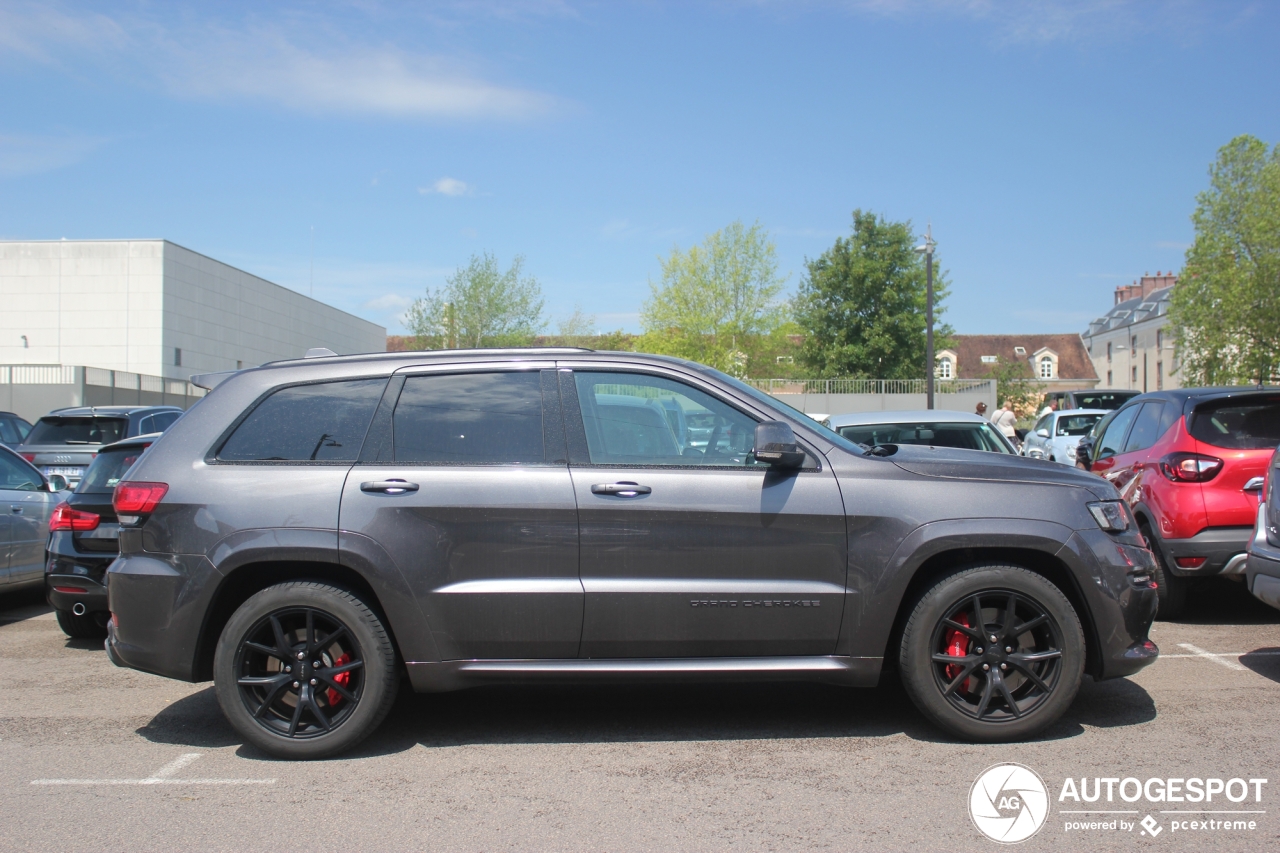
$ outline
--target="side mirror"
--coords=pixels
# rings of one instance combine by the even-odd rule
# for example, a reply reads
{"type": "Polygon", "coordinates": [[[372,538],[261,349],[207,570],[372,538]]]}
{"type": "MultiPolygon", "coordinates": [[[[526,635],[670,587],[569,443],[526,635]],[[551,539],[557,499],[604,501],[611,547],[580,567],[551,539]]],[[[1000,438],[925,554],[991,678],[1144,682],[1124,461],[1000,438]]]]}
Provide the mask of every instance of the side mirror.
{"type": "Polygon", "coordinates": [[[1051,435],[1048,430],[1044,428],[1036,430],[1037,435],[1043,438],[1047,438],[1051,435]]]}
{"type": "Polygon", "coordinates": [[[755,444],[753,452],[756,459],[767,462],[777,468],[791,469],[798,468],[803,464],[805,457],[804,451],[800,449],[791,426],[781,421],[766,421],[758,424],[755,429],[755,444]]]}
{"type": "Polygon", "coordinates": [[[48,487],[50,492],[59,492],[68,489],[68,482],[63,475],[53,474],[48,477],[48,487]]]}

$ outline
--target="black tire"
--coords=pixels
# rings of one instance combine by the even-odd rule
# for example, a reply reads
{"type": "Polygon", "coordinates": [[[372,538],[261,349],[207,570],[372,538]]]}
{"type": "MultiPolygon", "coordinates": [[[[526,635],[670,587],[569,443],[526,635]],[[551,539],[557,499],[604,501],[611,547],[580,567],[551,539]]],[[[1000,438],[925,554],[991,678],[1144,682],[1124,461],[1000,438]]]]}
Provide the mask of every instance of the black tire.
{"type": "Polygon", "coordinates": [[[69,611],[55,610],[56,616],[59,627],[71,639],[103,639],[108,635],[105,627],[98,624],[93,614],[77,615],[69,611]]]}
{"type": "Polygon", "coordinates": [[[965,570],[941,579],[918,600],[905,626],[900,644],[899,667],[904,688],[918,708],[931,722],[964,739],[975,742],[1002,742],[1031,738],[1056,721],[1073,702],[1082,679],[1085,657],[1085,640],[1077,613],[1062,592],[1045,578],[1021,567],[989,564],[965,570]]]}
{"type": "Polygon", "coordinates": [[[303,760],[328,757],[352,748],[379,727],[392,706],[398,686],[398,671],[394,647],[380,619],[363,601],[348,591],[319,582],[296,581],[270,587],[249,598],[230,618],[217,643],[214,664],[215,692],[224,715],[244,740],[276,758],[303,760]]]}
{"type": "Polygon", "coordinates": [[[1155,618],[1166,621],[1180,618],[1185,613],[1191,579],[1174,575],[1168,568],[1158,540],[1153,536],[1149,524],[1140,524],[1140,531],[1154,555],[1156,565],[1152,576],[1157,586],[1158,608],[1155,618]]]}

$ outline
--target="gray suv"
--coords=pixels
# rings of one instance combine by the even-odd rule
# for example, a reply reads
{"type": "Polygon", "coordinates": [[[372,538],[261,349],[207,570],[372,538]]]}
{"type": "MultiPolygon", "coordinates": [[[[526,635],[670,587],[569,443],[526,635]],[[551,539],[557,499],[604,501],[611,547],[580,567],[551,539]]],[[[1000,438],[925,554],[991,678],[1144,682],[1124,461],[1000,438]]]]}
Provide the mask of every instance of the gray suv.
{"type": "Polygon", "coordinates": [[[403,676],[415,691],[446,691],[494,682],[683,679],[811,679],[852,686],[875,686],[888,665],[896,668],[916,705],[932,722],[969,741],[1029,738],[1056,720],[1073,700],[1084,672],[1101,679],[1130,675],[1159,653],[1147,635],[1156,607],[1152,559],[1115,489],[1101,478],[1051,463],[959,449],[855,444],[755,389],[713,369],[675,358],[569,349],[399,353],[302,359],[196,380],[214,389],[152,446],[115,489],[121,553],[109,570],[109,655],[116,664],[188,681],[213,680],[223,713],[244,739],[276,757],[317,758],[348,749],[373,731],[387,714],[403,676]]]}

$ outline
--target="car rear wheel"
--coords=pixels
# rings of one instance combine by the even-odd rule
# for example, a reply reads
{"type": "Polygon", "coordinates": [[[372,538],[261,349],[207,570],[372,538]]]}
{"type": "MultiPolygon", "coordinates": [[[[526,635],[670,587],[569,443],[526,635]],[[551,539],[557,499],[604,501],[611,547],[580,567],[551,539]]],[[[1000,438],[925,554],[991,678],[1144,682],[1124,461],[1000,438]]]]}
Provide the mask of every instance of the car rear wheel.
{"type": "Polygon", "coordinates": [[[1045,578],[1020,567],[992,565],[968,569],[946,577],[929,589],[915,606],[902,635],[899,664],[905,689],[921,712],[935,724],[967,740],[981,742],[1010,741],[1032,737],[1056,721],[1073,701],[1082,679],[1085,655],[1083,632],[1077,614],[1062,592],[1045,578]]]}
{"type": "Polygon", "coordinates": [[[71,639],[104,639],[107,635],[107,630],[105,626],[99,624],[93,614],[88,613],[77,615],[69,611],[57,610],[56,615],[57,622],[62,631],[71,639]]]}
{"type": "Polygon", "coordinates": [[[1143,522],[1140,526],[1140,531],[1154,555],[1156,564],[1153,575],[1157,588],[1158,606],[1156,618],[1167,621],[1180,618],[1185,611],[1191,579],[1176,576],[1169,570],[1158,541],[1152,534],[1150,526],[1143,522]]]}
{"type": "Polygon", "coordinates": [[[376,614],[356,596],[343,589],[316,582],[290,582],[267,588],[248,599],[232,616],[223,631],[215,651],[214,676],[216,694],[223,713],[243,739],[275,757],[291,759],[315,759],[333,755],[355,746],[378,727],[392,706],[398,685],[396,657],[389,635],[376,614]]]}

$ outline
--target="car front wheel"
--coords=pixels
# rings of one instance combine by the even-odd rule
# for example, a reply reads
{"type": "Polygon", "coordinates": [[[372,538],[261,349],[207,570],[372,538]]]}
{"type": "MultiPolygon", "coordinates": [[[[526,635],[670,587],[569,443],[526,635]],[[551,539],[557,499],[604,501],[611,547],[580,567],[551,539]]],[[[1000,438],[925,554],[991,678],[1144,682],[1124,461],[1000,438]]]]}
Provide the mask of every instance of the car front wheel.
{"type": "Polygon", "coordinates": [[[1083,630],[1073,607],[1059,589],[1042,576],[1017,566],[990,565],[968,569],[944,578],[927,591],[914,608],[902,635],[899,663],[904,686],[919,710],[935,724],[965,739],[980,742],[1014,741],[1034,736],[1056,721],[1074,700],[1082,678],[1085,655],[1083,630]]]}
{"type": "Polygon", "coordinates": [[[278,758],[319,759],[350,749],[374,731],[390,711],[398,684],[395,652],[387,632],[376,614],[360,599],[346,590],[316,582],[289,582],[266,588],[248,599],[231,617],[222,633],[215,652],[214,671],[215,691],[224,716],[247,742],[278,758]]]}

